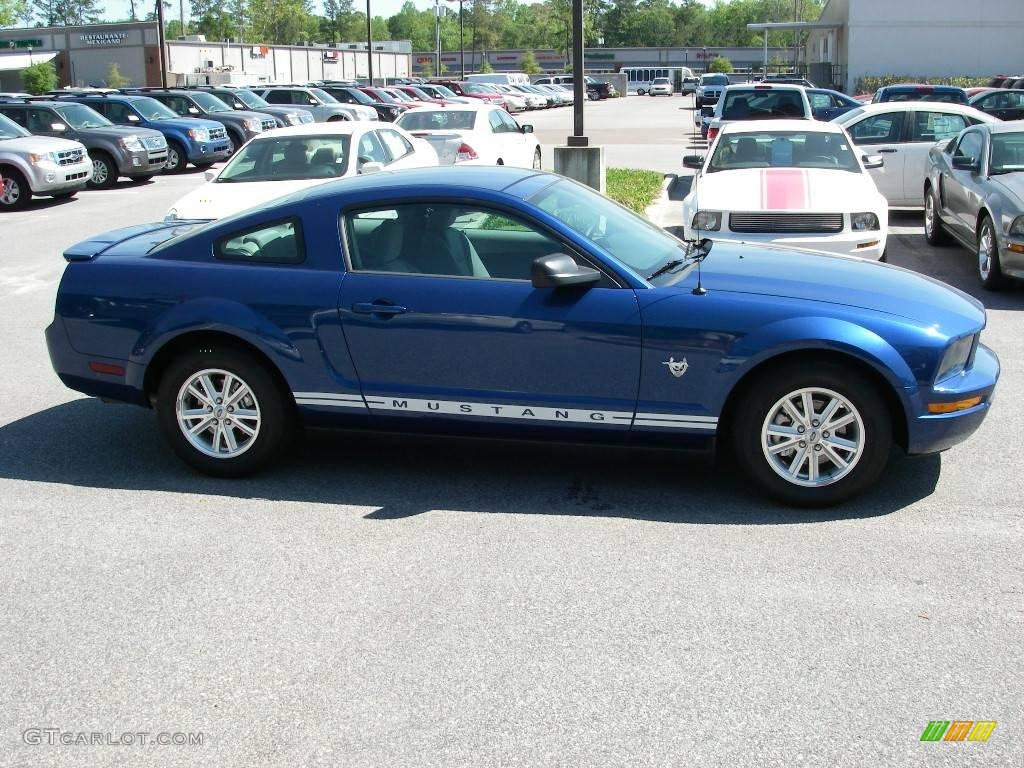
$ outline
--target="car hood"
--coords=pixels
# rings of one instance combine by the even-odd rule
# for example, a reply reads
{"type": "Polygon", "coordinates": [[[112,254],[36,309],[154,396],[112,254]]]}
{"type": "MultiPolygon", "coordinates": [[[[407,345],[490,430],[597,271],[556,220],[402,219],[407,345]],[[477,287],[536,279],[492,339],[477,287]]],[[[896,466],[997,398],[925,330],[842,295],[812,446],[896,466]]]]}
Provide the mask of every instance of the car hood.
{"type": "MultiPolygon", "coordinates": [[[[955,336],[972,331],[985,323],[985,310],[980,302],[959,290],[939,281],[902,268],[857,258],[784,248],[721,242],[715,242],[709,255],[702,265],[702,285],[709,291],[726,291],[843,305],[901,317],[949,336],[955,336]]],[[[695,270],[678,287],[692,290],[696,277],[695,270]]]]}
{"type": "Polygon", "coordinates": [[[209,130],[222,129],[223,125],[216,121],[203,118],[184,118],[180,117],[176,118],[149,122],[158,130],[163,127],[185,131],[202,128],[209,130]]]}
{"type": "Polygon", "coordinates": [[[162,137],[161,133],[153,129],[129,126],[116,125],[112,126],[104,126],[93,128],[80,129],[80,133],[84,135],[117,138],[126,138],[130,136],[135,136],[141,139],[157,137],[162,137]]]}
{"type": "Polygon", "coordinates": [[[265,182],[245,182],[225,183],[209,182],[185,195],[172,205],[170,210],[175,212],[178,219],[219,219],[268,202],[297,191],[335,180],[340,177],[331,177],[319,179],[306,179],[265,182]]]}
{"type": "Polygon", "coordinates": [[[1004,190],[1010,195],[1015,198],[1018,208],[1018,213],[1024,213],[1024,172],[1013,172],[996,176],[992,178],[993,183],[1004,190]]]}
{"type": "Polygon", "coordinates": [[[30,136],[11,139],[0,140],[0,151],[9,151],[19,153],[43,153],[67,151],[75,149],[85,150],[84,146],[79,142],[70,140],[43,136],[30,136]]]}
{"type": "Polygon", "coordinates": [[[795,211],[848,212],[877,209],[886,206],[869,174],[825,169],[753,168],[720,171],[700,176],[695,191],[700,208],[707,210],[748,211],[795,211]]]}

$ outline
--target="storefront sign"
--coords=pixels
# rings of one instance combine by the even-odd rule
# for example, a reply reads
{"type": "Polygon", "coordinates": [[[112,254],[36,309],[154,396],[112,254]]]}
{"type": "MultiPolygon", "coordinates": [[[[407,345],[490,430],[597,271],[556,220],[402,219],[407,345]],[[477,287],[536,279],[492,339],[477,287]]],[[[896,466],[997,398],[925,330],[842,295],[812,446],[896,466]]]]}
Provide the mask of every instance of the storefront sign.
{"type": "Polygon", "coordinates": [[[107,33],[96,33],[80,34],[79,40],[87,45],[119,45],[127,39],[127,32],[109,32],[107,33]]]}
{"type": "Polygon", "coordinates": [[[43,40],[39,39],[20,39],[18,40],[0,40],[0,51],[7,49],[23,49],[31,47],[34,48],[39,48],[43,47],[43,40]]]}

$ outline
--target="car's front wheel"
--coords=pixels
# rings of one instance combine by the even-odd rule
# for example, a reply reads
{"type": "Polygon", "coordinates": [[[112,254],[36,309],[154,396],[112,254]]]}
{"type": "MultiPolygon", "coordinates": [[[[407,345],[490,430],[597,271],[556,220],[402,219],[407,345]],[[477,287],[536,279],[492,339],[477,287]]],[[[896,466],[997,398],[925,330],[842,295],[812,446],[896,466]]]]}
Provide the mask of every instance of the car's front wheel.
{"type": "Polygon", "coordinates": [[[747,475],[771,495],[788,504],[804,507],[828,506],[844,501],[860,493],[876,480],[887,462],[892,442],[891,420],[885,403],[874,385],[854,370],[830,363],[810,364],[775,369],[761,377],[747,390],[731,424],[734,455],[747,475]]]}
{"type": "Polygon", "coordinates": [[[164,373],[158,389],[156,407],[162,432],[177,455],[194,468],[207,474],[225,477],[238,477],[254,473],[269,463],[284,445],[292,427],[292,414],[284,394],[266,369],[250,356],[230,348],[220,349],[215,346],[207,349],[198,349],[175,360],[164,373]]]}
{"type": "Polygon", "coordinates": [[[171,173],[182,172],[188,163],[188,159],[187,154],[182,146],[175,141],[168,141],[167,154],[167,159],[165,167],[166,171],[171,173]]]}
{"type": "Polygon", "coordinates": [[[939,214],[939,203],[934,189],[929,188],[925,197],[925,209],[924,224],[926,240],[930,245],[941,246],[949,243],[949,235],[945,230],[939,214]]]}
{"type": "Polygon", "coordinates": [[[14,168],[4,166],[0,171],[0,209],[15,210],[23,208],[29,203],[32,195],[24,176],[14,168]]]}
{"type": "Polygon", "coordinates": [[[989,290],[999,290],[1005,286],[1006,279],[1002,270],[997,239],[992,221],[988,216],[984,216],[978,229],[977,242],[978,274],[982,287],[989,290]]]}
{"type": "Polygon", "coordinates": [[[91,188],[98,189],[108,189],[114,186],[118,177],[118,170],[115,162],[107,153],[100,151],[94,151],[89,154],[93,165],[93,173],[92,177],[88,183],[91,188]]]}

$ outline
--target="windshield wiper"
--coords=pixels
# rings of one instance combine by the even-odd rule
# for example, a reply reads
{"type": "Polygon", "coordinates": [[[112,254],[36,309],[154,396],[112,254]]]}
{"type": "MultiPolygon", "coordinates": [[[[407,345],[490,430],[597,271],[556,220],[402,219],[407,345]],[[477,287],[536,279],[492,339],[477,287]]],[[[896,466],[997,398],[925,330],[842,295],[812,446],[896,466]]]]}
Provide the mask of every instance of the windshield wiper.
{"type": "Polygon", "coordinates": [[[654,279],[673,270],[682,265],[701,262],[709,255],[713,242],[708,238],[704,238],[697,242],[689,242],[686,254],[683,258],[675,259],[669,261],[646,278],[649,281],[654,279]]]}

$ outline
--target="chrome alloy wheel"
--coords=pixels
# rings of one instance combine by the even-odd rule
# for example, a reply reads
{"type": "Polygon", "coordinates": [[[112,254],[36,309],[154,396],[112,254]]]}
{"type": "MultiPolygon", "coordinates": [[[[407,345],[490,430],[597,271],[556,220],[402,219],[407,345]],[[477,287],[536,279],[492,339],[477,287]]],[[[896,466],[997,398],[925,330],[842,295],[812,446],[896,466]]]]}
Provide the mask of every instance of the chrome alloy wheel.
{"type": "Polygon", "coordinates": [[[177,150],[168,142],[168,150],[167,159],[165,165],[165,169],[169,171],[177,170],[180,160],[177,150]]]}
{"type": "Polygon", "coordinates": [[[936,211],[933,197],[930,193],[925,195],[925,210],[924,223],[926,236],[929,238],[933,237],[936,220],[936,211]]]}
{"type": "Polygon", "coordinates": [[[988,281],[992,269],[992,265],[995,246],[995,242],[992,227],[987,221],[982,227],[978,242],[978,263],[979,275],[982,281],[988,281]]]}
{"type": "Polygon", "coordinates": [[[254,444],[259,433],[261,422],[260,407],[249,385],[236,375],[222,369],[204,369],[189,377],[179,390],[176,402],[176,413],[178,425],[188,442],[201,453],[217,459],[232,459],[244,453],[254,444]]]}
{"type": "Polygon", "coordinates": [[[865,432],[863,419],[853,404],[841,394],[828,389],[804,388],[789,393],[777,401],[769,411],[762,427],[761,439],[762,451],[773,471],[789,482],[803,487],[822,487],[833,483],[850,474],[864,453],[865,432]]]}
{"type": "Polygon", "coordinates": [[[14,206],[20,201],[22,194],[20,186],[17,180],[9,176],[5,176],[0,179],[0,187],[2,187],[2,193],[0,193],[0,204],[7,206],[14,206]]]}
{"type": "Polygon", "coordinates": [[[93,159],[93,175],[92,180],[95,186],[100,186],[106,184],[110,176],[110,169],[105,161],[98,159],[93,159]]]}

